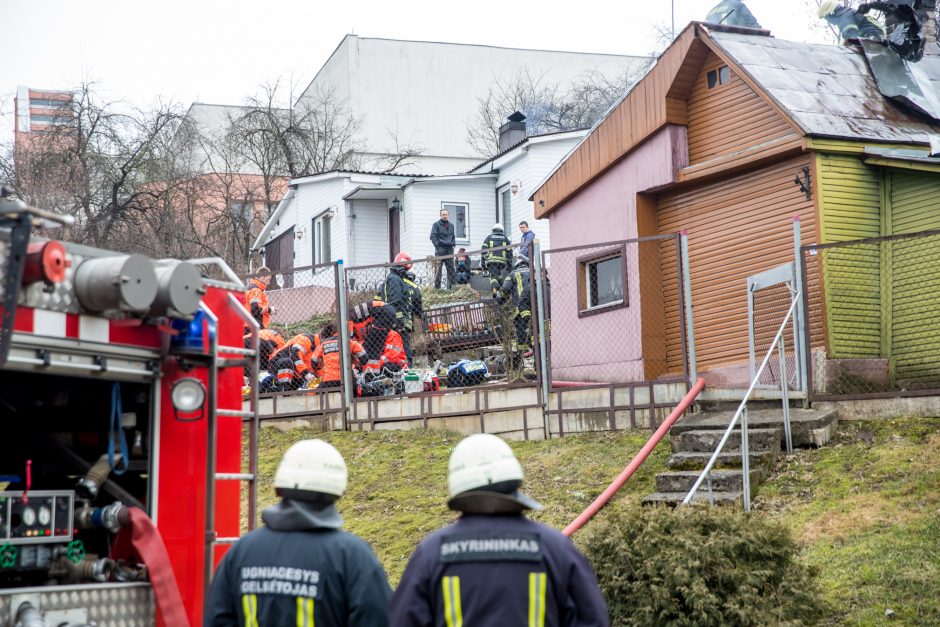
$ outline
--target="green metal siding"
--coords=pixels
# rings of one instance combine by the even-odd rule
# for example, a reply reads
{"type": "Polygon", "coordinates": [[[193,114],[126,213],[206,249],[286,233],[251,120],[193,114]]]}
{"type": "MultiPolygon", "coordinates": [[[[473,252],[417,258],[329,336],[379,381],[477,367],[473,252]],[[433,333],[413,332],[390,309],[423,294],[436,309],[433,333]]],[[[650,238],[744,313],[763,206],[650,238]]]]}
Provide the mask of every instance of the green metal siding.
{"type": "MultiPolygon", "coordinates": [[[[878,357],[882,354],[881,276],[882,272],[879,245],[862,247],[836,248],[821,251],[825,300],[826,327],[828,332],[829,356],[833,358],[865,358],[878,357]]],[[[815,163],[820,216],[819,223],[820,243],[826,243],[876,237],[881,234],[882,178],[879,169],[866,166],[857,156],[817,153],[815,163]]]]}
{"type": "MultiPolygon", "coordinates": [[[[910,388],[932,387],[940,378],[940,302],[940,235],[917,238],[906,238],[887,242],[885,253],[892,261],[890,276],[890,307],[887,318],[891,321],[891,348],[892,364],[897,385],[910,388]]],[[[886,219],[890,220],[892,234],[911,233],[940,228],[940,176],[919,172],[891,171],[886,182],[890,195],[891,201],[886,219]]]]}

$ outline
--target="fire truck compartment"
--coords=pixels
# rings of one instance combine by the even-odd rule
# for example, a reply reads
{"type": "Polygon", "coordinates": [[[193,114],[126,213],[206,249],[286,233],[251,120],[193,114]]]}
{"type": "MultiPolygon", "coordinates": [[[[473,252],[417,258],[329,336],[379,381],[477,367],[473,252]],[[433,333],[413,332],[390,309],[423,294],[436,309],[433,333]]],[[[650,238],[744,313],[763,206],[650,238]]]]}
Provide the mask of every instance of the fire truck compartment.
{"type": "Polygon", "coordinates": [[[0,625],[14,625],[17,611],[26,601],[42,609],[48,623],[50,617],[74,624],[95,621],[104,626],[119,618],[121,625],[153,625],[153,593],[139,565],[112,562],[109,558],[120,504],[139,507],[150,513],[153,496],[152,473],[155,403],[153,382],[138,382],[0,370],[0,421],[5,431],[0,443],[0,625]]]}

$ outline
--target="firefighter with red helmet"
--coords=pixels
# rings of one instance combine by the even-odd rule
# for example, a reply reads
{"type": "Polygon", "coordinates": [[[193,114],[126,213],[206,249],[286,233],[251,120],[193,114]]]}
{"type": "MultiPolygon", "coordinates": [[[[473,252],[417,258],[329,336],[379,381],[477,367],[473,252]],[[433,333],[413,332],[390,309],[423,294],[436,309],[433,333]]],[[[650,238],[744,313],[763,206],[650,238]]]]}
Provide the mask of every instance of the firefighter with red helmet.
{"type": "Polygon", "coordinates": [[[424,538],[412,556],[389,605],[389,627],[430,627],[461,625],[480,627],[500,627],[506,625],[535,625],[551,627],[608,627],[609,621],[607,607],[594,572],[588,561],[561,532],[526,518],[524,511],[542,509],[538,503],[519,491],[524,472],[508,444],[493,434],[475,434],[464,439],[454,448],[449,461],[449,508],[462,514],[457,522],[424,538]]]}
{"type": "Polygon", "coordinates": [[[331,445],[321,440],[313,439],[294,443],[284,455],[274,478],[275,492],[282,500],[262,513],[263,526],[240,539],[223,557],[212,582],[203,622],[205,627],[262,627],[290,625],[352,627],[387,627],[387,605],[391,592],[385,572],[369,545],[357,536],[341,530],[343,521],[334,504],[347,491],[348,471],[342,455],[331,445]]]}
{"type": "Polygon", "coordinates": [[[412,257],[409,253],[402,251],[395,258],[395,265],[391,266],[387,279],[379,291],[376,297],[395,309],[396,315],[397,329],[403,341],[409,366],[414,364],[413,354],[411,346],[411,336],[413,332],[414,318],[422,315],[423,309],[421,292],[417,285],[414,274],[410,272],[412,265],[412,257]]]}
{"type": "MultiPolygon", "coordinates": [[[[320,373],[321,382],[317,388],[341,387],[342,383],[341,350],[342,350],[336,325],[328,322],[321,331],[320,335],[322,342],[312,354],[310,362],[311,366],[320,373]]],[[[352,363],[360,366],[366,362],[366,352],[358,341],[351,339],[349,340],[352,363]]]]}
{"type": "Polygon", "coordinates": [[[304,386],[310,380],[316,377],[316,371],[311,362],[313,354],[322,343],[321,337],[317,334],[307,333],[302,333],[292,337],[279,349],[270,356],[268,370],[276,377],[279,389],[283,391],[297,389],[304,386]]]}
{"type": "Polygon", "coordinates": [[[250,312],[252,316],[258,323],[262,329],[268,328],[270,323],[270,317],[274,310],[270,305],[266,291],[272,277],[271,271],[263,265],[258,271],[255,276],[250,279],[249,283],[250,287],[246,293],[245,300],[246,309],[250,312]]]}

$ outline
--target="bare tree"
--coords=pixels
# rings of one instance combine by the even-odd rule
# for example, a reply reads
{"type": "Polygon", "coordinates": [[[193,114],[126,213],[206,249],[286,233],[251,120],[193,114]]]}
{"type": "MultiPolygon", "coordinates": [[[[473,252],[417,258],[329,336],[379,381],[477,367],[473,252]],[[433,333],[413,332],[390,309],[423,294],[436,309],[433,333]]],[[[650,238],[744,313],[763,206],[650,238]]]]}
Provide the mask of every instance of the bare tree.
{"type": "Polygon", "coordinates": [[[42,132],[31,132],[16,149],[12,168],[14,189],[24,199],[39,206],[73,216],[76,221],[69,234],[72,239],[93,245],[118,247],[122,250],[133,250],[145,245],[139,226],[142,218],[157,200],[172,187],[174,181],[166,179],[166,166],[172,156],[167,151],[182,117],[179,108],[172,104],[159,104],[148,110],[132,109],[115,102],[101,102],[92,85],[86,84],[75,90],[69,106],[42,132]]]}
{"type": "Polygon", "coordinates": [[[355,153],[363,147],[358,137],[362,121],[351,114],[347,105],[338,98],[334,89],[324,89],[305,96],[292,105],[292,89],[288,89],[286,106],[279,106],[284,89],[278,81],[262,88],[262,95],[248,99],[244,112],[231,120],[230,134],[242,145],[244,157],[260,171],[277,176],[297,177],[336,169],[355,167],[355,153]]]}
{"type": "Polygon", "coordinates": [[[526,67],[510,79],[496,81],[486,94],[478,99],[477,113],[467,124],[467,142],[475,151],[485,155],[497,154],[499,145],[499,129],[508,114],[518,110],[526,115],[527,133],[533,134],[589,128],[615,104],[619,101],[647,68],[645,63],[620,74],[609,76],[597,71],[586,72],[565,85],[547,80],[544,74],[535,74],[526,67]]]}

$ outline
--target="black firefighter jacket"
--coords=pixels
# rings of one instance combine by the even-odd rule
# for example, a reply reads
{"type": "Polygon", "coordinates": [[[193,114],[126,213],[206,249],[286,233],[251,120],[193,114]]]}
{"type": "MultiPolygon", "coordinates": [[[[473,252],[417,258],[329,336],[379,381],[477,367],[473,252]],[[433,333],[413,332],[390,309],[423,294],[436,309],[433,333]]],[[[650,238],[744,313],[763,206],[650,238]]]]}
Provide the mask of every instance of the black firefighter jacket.
{"type": "Polygon", "coordinates": [[[593,569],[568,538],[557,531],[519,515],[464,515],[457,523],[431,534],[421,542],[409,562],[390,604],[389,627],[493,627],[516,626],[543,627],[607,627],[609,623],[607,608],[593,569]]]}
{"type": "Polygon", "coordinates": [[[422,315],[423,311],[422,296],[420,290],[414,281],[414,275],[400,267],[392,267],[385,282],[380,289],[377,295],[382,301],[394,307],[396,312],[396,320],[399,329],[410,333],[413,329],[413,317],[422,315]]]}
{"type": "MultiPolygon", "coordinates": [[[[264,527],[247,534],[226,553],[213,580],[205,612],[204,627],[383,627],[387,625],[387,605],[391,592],[385,572],[367,543],[356,536],[336,528],[322,526],[309,504],[298,501],[285,500],[263,512],[264,527]]],[[[341,522],[334,510],[333,515],[341,522]]]]}

